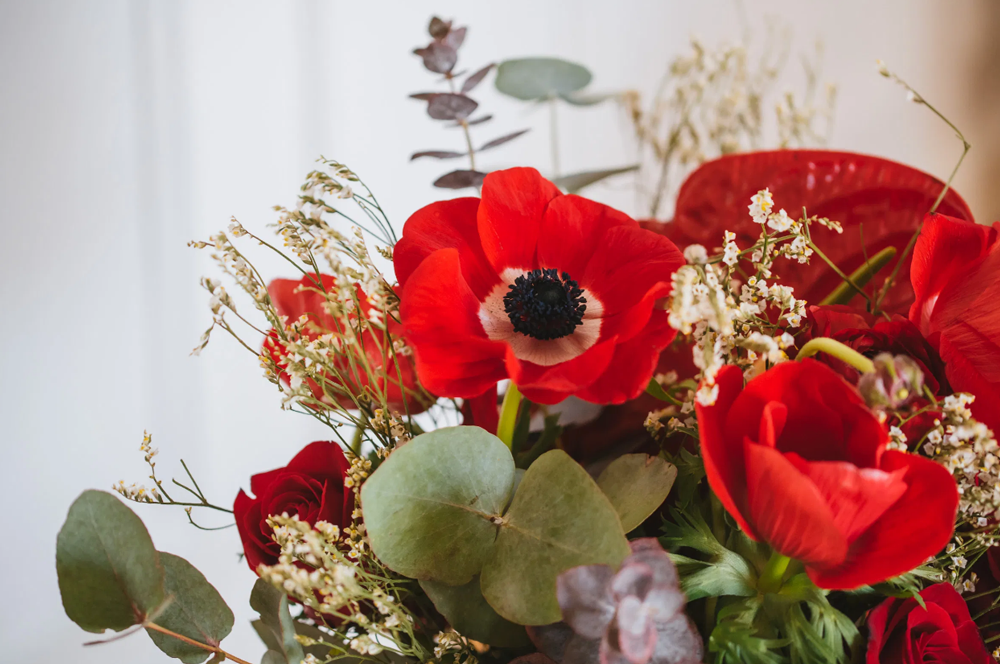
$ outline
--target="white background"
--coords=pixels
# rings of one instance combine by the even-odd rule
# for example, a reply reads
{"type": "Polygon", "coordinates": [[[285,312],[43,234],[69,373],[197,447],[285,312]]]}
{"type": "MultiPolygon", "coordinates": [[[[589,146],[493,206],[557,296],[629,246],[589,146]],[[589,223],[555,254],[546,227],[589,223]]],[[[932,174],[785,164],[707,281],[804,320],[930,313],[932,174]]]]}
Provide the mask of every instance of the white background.
{"type": "MultiPolygon", "coordinates": [[[[279,411],[277,396],[249,354],[219,335],[199,359],[187,355],[210,318],[197,279],[212,267],[184,243],[225,227],[231,214],[256,231],[274,219],[272,204],[292,204],[302,177],[320,153],[350,164],[376,192],[398,227],[417,208],[447,194],[428,185],[454,162],[407,162],[411,151],[460,148],[460,138],[427,119],[420,104],[405,97],[435,84],[409,50],[426,42],[425,24],[433,12],[471,26],[461,60],[470,69],[508,56],[555,55],[584,63],[595,73],[595,89],[653,88],[669,59],[684,50],[691,33],[711,44],[740,38],[743,28],[733,2],[560,0],[340,2],[30,1],[0,2],[0,445],[0,505],[5,525],[0,543],[3,596],[0,605],[0,659],[12,662],[167,662],[142,633],[105,647],[81,648],[89,638],[61,612],[54,568],[54,539],[71,501],[84,489],[146,478],[139,447],[144,428],[153,432],[163,476],[176,475],[183,456],[210,497],[227,505],[252,473],[282,465],[305,444],[325,434],[310,419],[279,411]]],[[[882,58],[949,114],[967,119],[964,52],[972,47],[977,2],[885,1],[747,2],[747,23],[759,39],[767,21],[791,27],[795,52],[808,50],[817,36],[826,43],[825,77],[839,84],[841,97],[831,146],[887,155],[945,177],[960,149],[948,131],[875,73],[875,58],[882,58]]],[[[189,526],[179,509],[138,507],[158,547],[187,557],[215,583],[236,612],[237,622],[226,648],[256,662],[263,650],[249,627],[252,574],[237,558],[240,544],[235,529],[206,534],[189,526]]],[[[566,171],[628,164],[633,153],[623,113],[608,107],[562,112],[562,160],[566,171]]],[[[498,120],[477,132],[480,142],[528,125],[534,132],[491,154],[487,165],[549,165],[545,118],[483,86],[476,97],[498,120]]],[[[998,211],[981,209],[975,160],[957,183],[982,220],[998,211]]],[[[619,185],[594,189],[591,195],[630,209],[634,197],[619,185]]],[[[258,264],[268,276],[290,276],[266,255],[258,264]]],[[[975,145],[979,125],[965,128],[975,145]]],[[[224,522],[206,513],[205,523],[224,522]]]]}

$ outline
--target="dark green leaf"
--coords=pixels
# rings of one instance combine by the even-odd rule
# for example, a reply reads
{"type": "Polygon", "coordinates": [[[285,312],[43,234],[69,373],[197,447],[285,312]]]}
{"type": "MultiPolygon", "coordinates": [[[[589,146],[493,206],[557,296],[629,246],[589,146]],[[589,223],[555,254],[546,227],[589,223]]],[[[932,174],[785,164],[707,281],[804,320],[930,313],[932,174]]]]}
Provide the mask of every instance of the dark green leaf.
{"type": "Polygon", "coordinates": [[[706,597],[729,596],[753,596],[757,594],[756,581],[756,574],[747,561],[735,553],[726,550],[719,558],[703,569],[681,578],[681,587],[690,601],[706,597]]]}
{"type": "Polygon", "coordinates": [[[586,68],[576,64],[555,58],[525,58],[504,61],[499,65],[495,85],[501,93],[523,100],[535,100],[571,94],[587,86],[593,77],[586,68]]]}
{"type": "MultiPolygon", "coordinates": [[[[216,646],[230,633],[234,622],[233,614],[219,593],[206,579],[203,574],[184,559],[169,553],[160,552],[160,559],[165,571],[165,586],[167,594],[172,599],[163,612],[156,617],[154,622],[162,627],[205,644],[216,646]]],[[[146,630],[151,639],[164,653],[188,664],[198,664],[208,658],[209,652],[153,630],[146,630]]]]}
{"type": "Polygon", "coordinates": [[[554,184],[571,194],[576,193],[590,185],[610,177],[639,170],[640,165],[635,165],[614,169],[580,172],[559,177],[553,180],[554,184]]]}
{"type": "Polygon", "coordinates": [[[597,483],[615,508],[626,534],[636,528],[658,508],[662,505],[668,495],[677,475],[677,468],[660,458],[639,453],[624,455],[613,461],[599,476],[597,483]]]}
{"type": "Polygon", "coordinates": [[[445,428],[423,434],[396,450],[362,486],[361,497],[365,520],[373,551],[383,563],[400,574],[419,579],[432,579],[451,585],[463,585],[479,572],[492,552],[500,518],[511,494],[514,481],[514,462],[507,447],[495,436],[476,426],[445,428]]]}
{"type": "Polygon", "coordinates": [[[286,594],[259,578],[255,583],[250,599],[250,605],[260,616],[263,627],[270,631],[278,648],[269,650],[262,661],[266,664],[300,664],[304,657],[303,649],[295,638],[296,631],[288,609],[288,600],[286,594]]]}
{"type": "Polygon", "coordinates": [[[544,454],[529,467],[515,495],[496,541],[495,553],[483,568],[481,581],[483,594],[500,615],[518,624],[542,625],[560,621],[561,613],[556,597],[556,577],[563,571],[580,565],[605,564],[617,567],[631,551],[614,508],[587,472],[562,450],[553,450],[544,454]]]}
{"type": "Polygon", "coordinates": [[[63,605],[68,617],[86,631],[99,633],[109,629],[120,631],[141,622],[165,600],[164,571],[147,530],[140,519],[117,498],[106,492],[88,490],[75,500],[57,537],[56,567],[63,605]]]}
{"type": "Polygon", "coordinates": [[[480,580],[477,575],[469,583],[462,586],[451,586],[431,581],[421,581],[420,584],[437,609],[448,621],[451,626],[463,636],[498,647],[522,647],[530,644],[524,626],[515,624],[501,617],[484,599],[480,587],[480,580]]]}

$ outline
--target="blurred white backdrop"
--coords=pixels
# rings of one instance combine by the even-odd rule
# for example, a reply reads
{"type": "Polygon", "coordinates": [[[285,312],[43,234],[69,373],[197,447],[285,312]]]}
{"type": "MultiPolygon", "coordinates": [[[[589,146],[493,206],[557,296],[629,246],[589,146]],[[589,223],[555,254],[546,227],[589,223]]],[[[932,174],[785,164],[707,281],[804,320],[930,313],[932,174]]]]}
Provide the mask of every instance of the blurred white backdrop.
{"type": "MultiPolygon", "coordinates": [[[[280,411],[278,397],[251,356],[219,334],[200,358],[187,355],[208,323],[207,296],[196,283],[212,266],[184,243],[225,227],[231,215],[258,231],[275,218],[269,206],[294,203],[298,185],[319,154],[346,162],[366,179],[399,229],[411,211],[449,194],[429,185],[450,163],[407,161],[414,150],[458,148],[460,137],[428,119],[421,105],[405,97],[435,83],[410,50],[426,42],[426,21],[435,13],[471,27],[461,57],[467,67],[516,56],[554,55],[586,64],[594,73],[594,88],[652,90],[668,63],[696,33],[710,44],[741,39],[743,25],[733,0],[618,0],[508,0],[502,3],[417,0],[370,2],[162,0],[0,2],[0,432],[0,505],[11,528],[0,549],[6,592],[0,610],[0,650],[3,661],[166,662],[143,634],[104,646],[81,648],[90,637],[65,618],[59,600],[54,565],[55,536],[71,501],[84,489],[144,479],[146,470],[138,449],[144,428],[153,432],[164,477],[180,472],[179,457],[187,461],[211,499],[227,505],[251,474],[282,465],[303,445],[325,434],[312,420],[280,411]]],[[[811,49],[816,37],[826,44],[825,76],[841,90],[831,146],[881,154],[946,177],[960,150],[958,142],[924,109],[905,103],[902,91],[875,74],[875,59],[882,58],[964,128],[971,141],[996,125],[976,117],[964,101],[966,52],[974,42],[977,8],[989,0],[948,3],[908,0],[820,2],[766,0],[745,3],[753,26],[776,21],[791,27],[794,53],[811,49]]],[[[236,558],[241,546],[235,529],[212,533],[195,531],[177,508],[138,507],[158,547],[189,558],[220,589],[238,617],[226,649],[254,661],[264,652],[249,626],[248,596],[254,575],[236,558]]],[[[607,106],[561,113],[563,169],[581,170],[628,163],[634,151],[622,111],[607,106]]],[[[549,166],[546,120],[483,85],[476,97],[498,119],[478,135],[484,140],[529,125],[533,133],[492,153],[489,164],[549,166]]],[[[986,198],[974,151],[957,184],[983,222],[998,210],[979,210],[986,198]]],[[[630,211],[634,196],[621,185],[607,185],[589,194],[630,211]]],[[[265,275],[288,276],[279,261],[263,254],[259,266],[265,275]]],[[[210,525],[225,522],[208,513],[201,518],[210,525]]]]}

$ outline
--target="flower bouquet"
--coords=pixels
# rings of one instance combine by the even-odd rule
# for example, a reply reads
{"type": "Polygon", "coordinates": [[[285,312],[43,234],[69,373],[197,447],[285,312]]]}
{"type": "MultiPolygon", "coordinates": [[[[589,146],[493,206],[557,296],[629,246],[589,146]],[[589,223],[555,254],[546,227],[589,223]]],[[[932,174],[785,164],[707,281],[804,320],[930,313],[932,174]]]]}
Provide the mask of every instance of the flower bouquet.
{"type": "MultiPolygon", "coordinates": [[[[161,481],[149,435],[142,444],[153,485],[117,485],[118,494],[139,504],[179,506],[232,513],[247,564],[260,577],[248,596],[268,664],[334,661],[563,664],[993,661],[986,643],[998,639],[1000,463],[994,431],[1000,424],[1000,328],[993,307],[1000,294],[998,229],[975,224],[964,201],[944,181],[879,157],[798,147],[819,140],[824,110],[785,98],[778,106],[779,150],[761,151],[763,92],[774,71],[750,72],[744,50],[695,48],[670,66],[664,87],[648,107],[637,94],[589,94],[590,73],[580,65],[547,58],[510,60],[463,75],[455,70],[466,30],[434,18],[428,45],[414,51],[447,90],[416,94],[431,117],[462,132],[465,151],[425,151],[413,157],[470,161],[436,180],[438,187],[474,190],[476,195],[437,202],[412,213],[398,237],[374,194],[348,166],[325,159],[306,179],[294,208],[277,208],[276,243],[232,221],[229,231],[200,242],[241,292],[241,303],[216,279],[201,280],[211,297],[212,322],[195,354],[221,329],[254,355],[285,408],[328,425],[331,440],[308,443],[285,467],[256,474],[230,505],[213,505],[188,470],[185,480],[161,481]],[[483,169],[482,153],[523,135],[520,131],[474,147],[473,135],[488,118],[470,95],[495,70],[495,87],[511,97],[556,108],[618,102],[633,121],[641,163],[547,179],[533,168],[483,169]],[[672,221],[640,220],[574,193],[601,179],[628,175],[654,181],[650,215],[675,198],[672,221]],[[293,278],[264,279],[246,251],[281,253],[293,278]]],[[[157,549],[138,516],[113,494],[87,490],[73,503],[57,541],[57,572],[66,614],[87,632],[144,630],[165,654],[188,663],[246,661],[222,648],[235,617],[215,588],[188,561],[157,549]]],[[[938,113],[926,100],[882,66],[920,105],[938,113]]]]}

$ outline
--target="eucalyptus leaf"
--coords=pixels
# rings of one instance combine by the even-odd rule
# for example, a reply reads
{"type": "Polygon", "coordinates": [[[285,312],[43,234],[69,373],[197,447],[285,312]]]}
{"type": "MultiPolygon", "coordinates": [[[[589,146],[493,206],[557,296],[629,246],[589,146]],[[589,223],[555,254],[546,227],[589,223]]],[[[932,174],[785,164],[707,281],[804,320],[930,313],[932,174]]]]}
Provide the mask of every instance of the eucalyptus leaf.
{"type": "Polygon", "coordinates": [[[511,494],[514,481],[514,462],[507,447],[495,436],[477,427],[465,426],[439,429],[419,436],[393,452],[362,486],[361,501],[373,552],[382,562],[395,571],[411,578],[436,580],[450,585],[465,585],[480,571],[492,552],[502,511],[511,494]]]}
{"type": "Polygon", "coordinates": [[[492,140],[488,142],[479,148],[480,152],[494,148],[521,136],[529,131],[529,129],[523,129],[492,140]]]}
{"type": "Polygon", "coordinates": [[[469,92],[475,88],[488,74],[495,65],[491,63],[472,74],[467,77],[461,88],[461,93],[464,94],[469,92]]]}
{"type": "Polygon", "coordinates": [[[89,490],[82,493],[73,503],[57,538],[56,565],[60,591],[67,616],[86,631],[100,633],[108,629],[119,631],[140,623],[165,601],[164,569],[147,530],[137,515],[117,498],[106,492],[89,490]]]}
{"type": "Polygon", "coordinates": [[[556,578],[561,572],[580,565],[605,564],[617,567],[631,551],[614,507],[586,471],[562,450],[552,450],[539,457],[527,470],[518,488],[497,539],[493,556],[483,568],[481,580],[483,595],[500,615],[518,624],[542,625],[560,621],[561,614],[556,595],[556,578]]]}
{"type": "Polygon", "coordinates": [[[461,120],[469,117],[479,104],[465,95],[448,93],[443,93],[436,95],[429,99],[427,111],[431,118],[439,120],[461,120]]]}
{"type": "Polygon", "coordinates": [[[257,579],[250,597],[250,605],[260,616],[263,626],[270,631],[278,648],[271,648],[265,655],[263,662],[267,664],[300,664],[305,657],[302,648],[295,637],[296,632],[288,607],[288,598],[284,593],[262,579],[257,579]]]}
{"type": "MultiPolygon", "coordinates": [[[[165,586],[167,594],[173,599],[155,619],[156,624],[179,634],[208,645],[217,646],[231,631],[234,621],[234,615],[214,586],[209,583],[201,572],[184,559],[169,553],[159,552],[160,559],[165,571],[165,586]]],[[[168,656],[179,659],[186,664],[198,664],[206,660],[211,653],[159,632],[147,629],[150,638],[168,656]]]]}
{"type": "MultiPolygon", "coordinates": [[[[261,640],[269,650],[273,650],[280,653],[282,647],[276,636],[261,620],[257,619],[251,622],[251,625],[261,640]]],[[[329,636],[314,626],[296,620],[293,621],[296,634],[307,636],[317,641],[327,640],[329,636]]],[[[330,653],[330,648],[321,644],[316,644],[302,647],[305,654],[312,654],[321,661],[330,653]]]]}
{"type": "Polygon", "coordinates": [[[439,159],[450,159],[464,157],[468,153],[451,151],[421,151],[423,152],[418,152],[411,155],[410,159],[413,160],[424,157],[429,157],[439,159]]]}
{"type": "Polygon", "coordinates": [[[487,173],[471,170],[456,170],[439,177],[433,184],[434,187],[449,189],[460,189],[481,186],[481,185],[487,173]]]}
{"type": "Polygon", "coordinates": [[[597,482],[616,510],[626,533],[635,529],[658,508],[662,505],[670,491],[677,476],[677,468],[659,457],[639,453],[624,455],[614,460],[599,476],[597,482]]]}
{"type": "Polygon", "coordinates": [[[573,93],[587,86],[592,81],[592,75],[588,70],[580,65],[556,58],[523,58],[500,62],[494,86],[502,93],[524,101],[544,99],[573,93]]]}
{"type": "Polygon", "coordinates": [[[480,587],[480,580],[477,575],[467,584],[460,586],[450,586],[438,582],[423,580],[420,584],[437,609],[448,621],[453,628],[464,636],[497,647],[523,647],[530,643],[524,627],[513,623],[500,616],[484,599],[480,587]]]}
{"type": "Polygon", "coordinates": [[[559,95],[561,99],[572,105],[579,106],[591,106],[596,105],[619,96],[619,93],[587,93],[579,92],[559,95]]]}
{"type": "Polygon", "coordinates": [[[588,186],[610,177],[636,171],[640,168],[640,165],[636,164],[620,168],[601,170],[580,172],[559,177],[553,180],[554,184],[571,194],[576,193],[588,186]]]}

